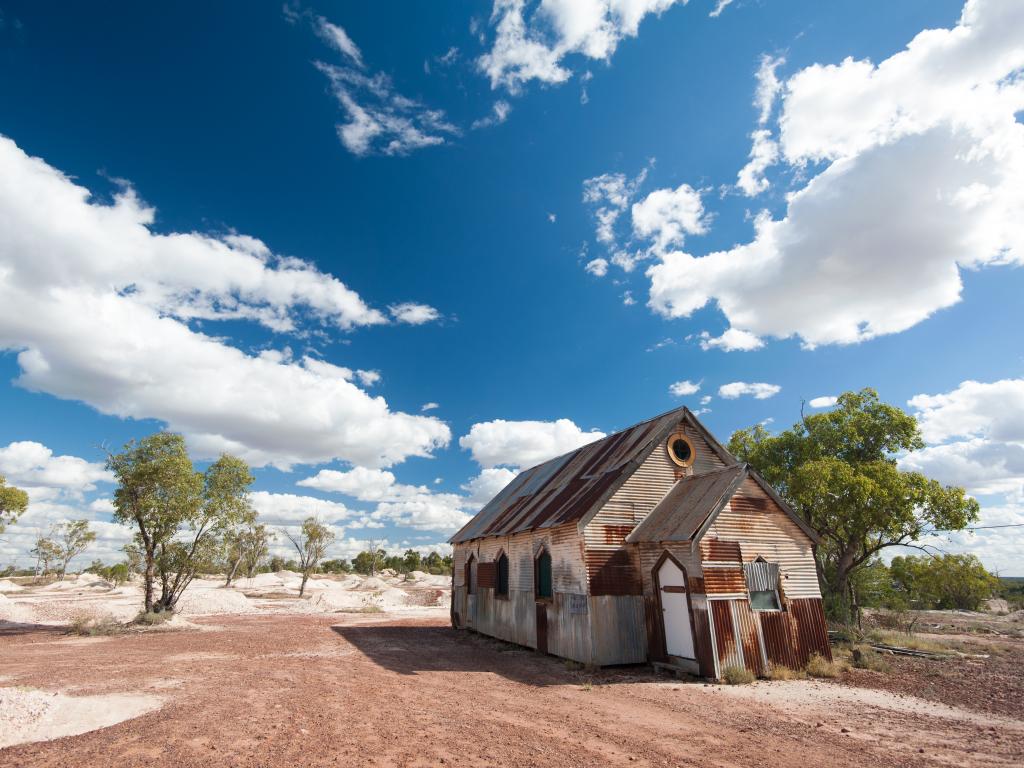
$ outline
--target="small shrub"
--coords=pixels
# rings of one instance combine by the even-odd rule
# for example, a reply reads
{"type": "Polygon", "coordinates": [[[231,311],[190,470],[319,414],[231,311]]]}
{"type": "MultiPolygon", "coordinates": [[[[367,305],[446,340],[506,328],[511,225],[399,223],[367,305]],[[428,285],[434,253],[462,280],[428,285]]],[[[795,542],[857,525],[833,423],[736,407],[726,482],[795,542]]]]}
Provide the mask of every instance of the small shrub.
{"type": "Polygon", "coordinates": [[[158,613],[154,612],[147,612],[143,611],[136,616],[132,623],[137,625],[148,626],[154,626],[163,624],[170,620],[173,616],[172,612],[166,611],[158,613]]]}
{"type": "Polygon", "coordinates": [[[869,647],[855,647],[852,652],[852,664],[855,668],[869,670],[877,672],[888,672],[890,668],[889,664],[881,654],[869,647]]]}
{"type": "Polygon", "coordinates": [[[805,679],[807,674],[800,670],[794,670],[783,665],[770,665],[766,673],[766,677],[771,680],[782,681],[800,679],[805,679]]]}
{"type": "Polygon", "coordinates": [[[565,669],[568,671],[575,671],[582,670],[584,666],[583,664],[578,662],[571,659],[565,659],[564,662],[565,669]]]}
{"type": "Polygon", "coordinates": [[[100,636],[109,636],[123,633],[126,630],[124,626],[109,616],[97,617],[85,614],[73,618],[67,627],[70,634],[93,637],[100,636]]]}
{"type": "Polygon", "coordinates": [[[721,672],[721,677],[724,682],[729,685],[735,685],[748,684],[753,682],[755,678],[754,674],[745,668],[740,666],[732,665],[724,668],[721,672]]]}
{"type": "Polygon", "coordinates": [[[820,678],[836,678],[841,674],[842,668],[837,664],[828,660],[817,654],[812,654],[805,668],[808,675],[820,678]]]}

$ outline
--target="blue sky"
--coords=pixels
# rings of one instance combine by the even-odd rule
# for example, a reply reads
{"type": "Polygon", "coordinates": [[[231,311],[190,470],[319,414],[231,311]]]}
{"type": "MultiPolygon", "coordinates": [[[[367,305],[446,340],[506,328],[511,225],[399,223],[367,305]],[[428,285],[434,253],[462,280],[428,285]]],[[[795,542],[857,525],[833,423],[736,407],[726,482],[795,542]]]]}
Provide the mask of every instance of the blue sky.
{"type": "MultiPolygon", "coordinates": [[[[683,403],[690,405],[724,442],[734,429],[771,419],[770,428],[789,426],[805,401],[867,386],[920,416],[930,448],[908,462],[981,498],[986,526],[1024,523],[1024,393],[1021,302],[1024,18],[1013,0],[831,3],[638,0],[634,3],[244,3],[88,6],[0,2],[0,306],[0,473],[33,492],[33,510],[0,538],[0,561],[26,563],[34,536],[62,518],[90,517],[102,533],[96,554],[112,558],[128,533],[111,524],[102,449],[165,427],[185,432],[197,458],[232,449],[257,465],[256,502],[268,524],[287,527],[316,511],[339,527],[337,554],[350,556],[371,537],[395,548],[438,546],[514,470],[683,403]]],[[[1021,575],[1022,527],[955,536],[943,549],[975,552],[991,567],[1021,575]]]]}

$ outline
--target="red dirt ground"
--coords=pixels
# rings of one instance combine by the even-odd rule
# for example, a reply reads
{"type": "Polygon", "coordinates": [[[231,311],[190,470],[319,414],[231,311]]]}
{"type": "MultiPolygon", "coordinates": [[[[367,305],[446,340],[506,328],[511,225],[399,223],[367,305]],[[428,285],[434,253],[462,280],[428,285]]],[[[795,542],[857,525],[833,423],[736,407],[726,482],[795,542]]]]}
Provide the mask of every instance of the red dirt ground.
{"type": "MultiPolygon", "coordinates": [[[[1024,765],[1024,723],[975,718],[945,719],[864,705],[837,704],[788,709],[738,697],[716,687],[656,677],[643,667],[586,673],[569,670],[560,660],[449,628],[439,620],[351,615],[313,616],[224,616],[203,620],[220,631],[135,634],[93,639],[70,638],[53,629],[18,630],[0,634],[0,676],[3,683],[78,694],[145,692],[166,697],[163,709],[112,727],[72,737],[0,750],[2,766],[429,766],[583,766],[606,765],[855,767],[985,765],[1024,765]]],[[[845,685],[798,682],[774,686],[812,686],[819,697],[845,685]]]]}

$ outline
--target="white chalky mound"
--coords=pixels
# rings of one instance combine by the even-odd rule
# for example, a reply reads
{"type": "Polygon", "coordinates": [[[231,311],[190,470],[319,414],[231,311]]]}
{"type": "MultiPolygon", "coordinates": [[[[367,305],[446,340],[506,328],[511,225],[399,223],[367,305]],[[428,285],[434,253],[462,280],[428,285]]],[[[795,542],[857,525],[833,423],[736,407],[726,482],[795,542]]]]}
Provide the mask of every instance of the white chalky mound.
{"type": "Polygon", "coordinates": [[[20,605],[6,597],[7,596],[0,591],[0,622],[23,623],[29,624],[36,623],[34,613],[26,606],[20,605]]]}
{"type": "Polygon", "coordinates": [[[187,616],[194,616],[224,614],[240,614],[254,612],[256,609],[245,595],[231,590],[221,589],[204,589],[196,590],[188,589],[179,601],[177,609],[180,614],[187,616]]]}
{"type": "Polygon", "coordinates": [[[24,590],[23,586],[5,579],[0,580],[0,593],[5,593],[18,592],[24,590]]]}

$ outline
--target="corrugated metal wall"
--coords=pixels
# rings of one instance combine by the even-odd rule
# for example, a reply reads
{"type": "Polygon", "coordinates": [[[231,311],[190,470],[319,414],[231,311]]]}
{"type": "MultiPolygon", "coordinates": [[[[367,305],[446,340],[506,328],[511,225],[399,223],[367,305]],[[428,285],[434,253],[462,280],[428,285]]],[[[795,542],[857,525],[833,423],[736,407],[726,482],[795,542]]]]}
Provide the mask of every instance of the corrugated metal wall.
{"type": "Polygon", "coordinates": [[[744,560],[752,560],[759,556],[780,566],[781,586],[786,596],[796,599],[821,598],[811,540],[763,491],[753,480],[747,480],[715,521],[702,541],[702,547],[709,538],[741,542],[744,560]]]}
{"type": "Polygon", "coordinates": [[[537,648],[537,604],[534,593],[534,559],[541,546],[546,547],[551,554],[554,599],[542,607],[546,615],[547,652],[591,664],[591,638],[590,613],[586,592],[587,581],[580,537],[576,523],[554,528],[500,537],[480,539],[455,546],[453,554],[454,580],[453,605],[462,618],[462,625],[488,635],[529,647],[537,648]],[[494,596],[493,564],[503,550],[509,557],[509,595],[507,599],[494,596]],[[471,552],[478,561],[476,595],[465,595],[464,566],[471,552]]]}
{"type": "Polygon", "coordinates": [[[671,462],[663,445],[658,444],[640,466],[610,498],[584,528],[584,535],[590,591],[592,595],[641,595],[642,591],[639,563],[623,548],[625,536],[652,510],[676,482],[675,465],[671,462]]]}

